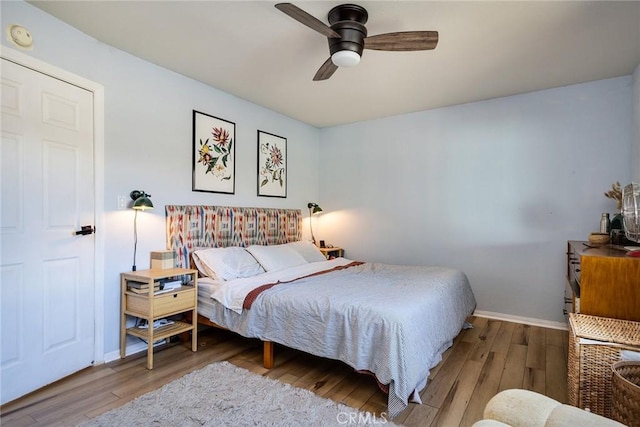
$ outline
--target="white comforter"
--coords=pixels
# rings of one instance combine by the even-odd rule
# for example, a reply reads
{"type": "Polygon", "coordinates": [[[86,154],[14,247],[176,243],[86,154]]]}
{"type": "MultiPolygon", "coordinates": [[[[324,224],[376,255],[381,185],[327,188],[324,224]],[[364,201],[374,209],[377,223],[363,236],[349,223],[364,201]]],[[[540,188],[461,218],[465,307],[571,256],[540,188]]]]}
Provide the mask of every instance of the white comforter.
{"type": "Polygon", "coordinates": [[[424,388],[430,369],[440,361],[442,354],[451,344],[453,339],[460,331],[468,315],[472,314],[476,303],[466,276],[460,271],[442,267],[397,266],[367,263],[310,277],[294,279],[350,263],[348,259],[338,258],[330,261],[313,263],[248,278],[224,282],[213,292],[212,297],[230,310],[214,310],[211,320],[242,335],[278,343],[320,356],[343,361],[355,369],[372,372],[380,383],[389,386],[388,406],[389,416],[394,417],[406,407],[411,397],[419,402],[418,392],[424,388]],[[249,310],[241,308],[247,294],[256,287],[278,281],[283,282],[261,293],[249,310]]]}

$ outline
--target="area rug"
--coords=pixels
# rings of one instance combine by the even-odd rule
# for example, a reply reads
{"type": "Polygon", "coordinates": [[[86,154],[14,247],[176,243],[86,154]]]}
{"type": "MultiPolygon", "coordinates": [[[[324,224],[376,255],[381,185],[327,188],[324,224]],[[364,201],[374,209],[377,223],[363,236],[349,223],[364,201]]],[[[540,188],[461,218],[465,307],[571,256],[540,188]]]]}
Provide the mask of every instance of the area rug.
{"type": "Polygon", "coordinates": [[[81,427],[98,426],[181,426],[316,426],[395,425],[383,415],[375,416],[318,396],[309,390],[298,388],[255,374],[226,362],[212,363],[202,369],[190,373],[158,389],[143,395],[120,407],[111,410],[82,424],[81,427]]]}

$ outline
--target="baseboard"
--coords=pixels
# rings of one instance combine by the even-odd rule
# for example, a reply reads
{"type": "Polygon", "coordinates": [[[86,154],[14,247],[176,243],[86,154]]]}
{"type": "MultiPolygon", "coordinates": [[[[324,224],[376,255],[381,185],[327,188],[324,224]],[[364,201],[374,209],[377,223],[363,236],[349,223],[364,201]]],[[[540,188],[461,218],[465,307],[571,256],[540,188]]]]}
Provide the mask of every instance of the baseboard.
{"type": "MultiPolygon", "coordinates": [[[[147,350],[147,344],[141,341],[142,342],[135,343],[127,346],[126,351],[126,355],[129,356],[133,354],[139,353],[147,350]]],[[[120,350],[115,350],[104,355],[104,364],[115,360],[120,359],[120,350]]]]}
{"type": "Polygon", "coordinates": [[[480,317],[512,322],[553,329],[568,330],[568,326],[566,322],[558,322],[541,319],[518,316],[507,314],[485,311],[476,310],[474,313],[475,316],[480,317]]]}

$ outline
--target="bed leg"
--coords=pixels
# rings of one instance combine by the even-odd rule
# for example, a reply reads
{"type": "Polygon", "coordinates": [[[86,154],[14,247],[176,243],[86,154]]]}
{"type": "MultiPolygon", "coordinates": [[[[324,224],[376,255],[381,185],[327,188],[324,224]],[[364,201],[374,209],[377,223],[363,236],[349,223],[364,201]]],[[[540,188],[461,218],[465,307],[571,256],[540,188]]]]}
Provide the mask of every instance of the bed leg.
{"type": "Polygon", "coordinates": [[[265,341],[263,343],[263,364],[264,368],[269,369],[273,368],[274,364],[274,347],[273,342],[265,341]]]}

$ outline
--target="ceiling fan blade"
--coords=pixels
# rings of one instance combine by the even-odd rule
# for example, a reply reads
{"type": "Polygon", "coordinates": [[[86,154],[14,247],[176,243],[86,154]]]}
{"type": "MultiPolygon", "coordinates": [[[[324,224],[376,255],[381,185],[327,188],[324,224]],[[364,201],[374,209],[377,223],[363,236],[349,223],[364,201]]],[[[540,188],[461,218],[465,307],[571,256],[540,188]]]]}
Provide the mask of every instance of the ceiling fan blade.
{"type": "Polygon", "coordinates": [[[338,68],[332,61],[330,56],[329,59],[325,61],[314,76],[313,81],[319,81],[329,79],[335,72],[338,68]]]}
{"type": "Polygon", "coordinates": [[[291,3],[281,3],[274,5],[277,9],[286,14],[292,18],[314,30],[330,38],[342,38],[339,34],[321,21],[291,3]]]}
{"type": "Polygon", "coordinates": [[[405,32],[398,32],[381,34],[364,38],[364,48],[368,49],[388,51],[406,51],[429,50],[433,49],[437,46],[439,36],[437,31],[409,31],[405,32]]]}

